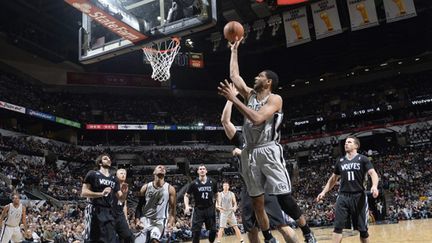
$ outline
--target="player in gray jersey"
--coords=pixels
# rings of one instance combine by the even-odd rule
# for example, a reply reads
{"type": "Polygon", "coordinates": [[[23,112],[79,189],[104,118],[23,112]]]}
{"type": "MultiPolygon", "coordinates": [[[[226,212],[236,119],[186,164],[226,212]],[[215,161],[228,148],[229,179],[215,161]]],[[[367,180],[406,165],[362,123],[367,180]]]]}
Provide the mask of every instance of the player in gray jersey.
{"type": "Polygon", "coordinates": [[[232,191],[229,190],[229,183],[224,181],[223,186],[223,191],[218,194],[217,202],[216,207],[220,212],[220,220],[219,227],[218,238],[217,242],[220,242],[224,232],[225,228],[229,225],[234,229],[237,239],[242,243],[243,241],[242,236],[241,238],[241,233],[237,225],[237,220],[235,214],[237,210],[237,203],[235,195],[232,191]]]}
{"type": "Polygon", "coordinates": [[[231,46],[230,77],[239,93],[245,99],[245,104],[236,97],[236,90],[226,81],[220,84],[219,90],[219,94],[224,96],[227,100],[231,101],[238,110],[244,115],[243,134],[245,146],[241,154],[241,167],[249,195],[253,198],[253,204],[256,215],[266,242],[274,242],[275,238],[271,235],[268,216],[266,215],[264,207],[264,192],[269,192],[270,195],[276,195],[279,203],[283,211],[287,214],[296,219],[305,237],[306,242],[316,242],[315,237],[307,225],[306,221],[291,194],[291,182],[285,166],[282,147],[279,143],[280,135],[280,127],[283,116],[282,111],[282,97],[271,92],[277,89],[278,83],[278,77],[276,73],[270,70],[265,70],[259,73],[255,79],[255,83],[253,88],[248,87],[240,75],[238,63],[238,46],[242,40],[238,40],[231,46]]]}
{"type": "Polygon", "coordinates": [[[149,242],[154,243],[159,242],[165,233],[165,226],[168,226],[167,232],[170,234],[175,223],[176,207],[176,195],[175,188],[167,183],[164,179],[166,172],[165,166],[158,165],[153,172],[154,177],[153,181],[144,185],[140,191],[140,198],[135,215],[138,222],[137,224],[142,228],[141,232],[136,236],[135,243],[145,243],[149,242]],[[168,224],[166,223],[168,218],[168,224]]]}
{"type": "Polygon", "coordinates": [[[12,197],[12,203],[5,206],[0,217],[0,243],[8,243],[9,241],[16,242],[20,242],[24,239],[21,231],[20,224],[22,223],[24,227],[24,231],[27,230],[26,217],[26,208],[21,204],[20,200],[20,196],[18,193],[14,193],[12,197]]]}

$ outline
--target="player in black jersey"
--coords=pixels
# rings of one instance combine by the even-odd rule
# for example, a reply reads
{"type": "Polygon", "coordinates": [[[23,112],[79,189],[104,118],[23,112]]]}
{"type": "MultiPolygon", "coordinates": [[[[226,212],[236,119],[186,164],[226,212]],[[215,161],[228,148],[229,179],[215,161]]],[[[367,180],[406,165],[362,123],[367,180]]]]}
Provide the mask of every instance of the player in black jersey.
{"type": "Polygon", "coordinates": [[[121,242],[128,243],[134,242],[133,234],[129,227],[127,220],[127,202],[126,198],[128,193],[127,187],[128,188],[126,181],[127,173],[125,169],[118,169],[116,173],[117,178],[121,187],[123,184],[126,189],[125,194],[124,201],[118,200],[118,198],[114,196],[114,202],[113,204],[114,210],[113,212],[115,216],[115,229],[118,235],[121,242]]]}
{"type": "Polygon", "coordinates": [[[360,232],[360,241],[364,243],[368,242],[368,230],[367,226],[368,212],[368,208],[367,197],[365,193],[364,182],[367,173],[372,179],[371,193],[374,198],[378,197],[379,192],[377,188],[379,180],[378,176],[369,159],[365,156],[357,153],[357,151],[360,147],[360,142],[355,136],[348,136],[345,142],[345,149],[346,155],[337,162],[333,174],[329,179],[323,190],[317,197],[317,201],[322,200],[327,192],[333,188],[339,178],[341,178],[338,197],[336,202],[333,241],[334,243],[338,243],[342,242],[342,231],[346,224],[346,220],[350,217],[354,228],[360,232]]]}
{"type": "Polygon", "coordinates": [[[217,196],[217,183],[212,179],[206,176],[207,170],[204,165],[200,165],[197,170],[199,177],[190,184],[187,192],[184,196],[185,212],[186,214],[190,213],[191,209],[189,202],[189,195],[193,195],[195,203],[192,219],[192,243],[199,243],[200,239],[200,233],[203,223],[205,223],[206,229],[209,230],[209,241],[213,243],[216,237],[217,230],[216,225],[215,199],[217,196]]]}
{"type": "Polygon", "coordinates": [[[115,216],[113,207],[115,198],[116,196],[120,201],[124,201],[126,197],[127,185],[120,186],[117,178],[109,173],[109,169],[111,166],[111,161],[109,155],[103,154],[96,159],[96,164],[100,169],[97,171],[89,171],[84,180],[82,188],[81,196],[88,198],[89,203],[86,207],[85,212],[85,227],[84,242],[101,242],[110,243],[116,241],[115,228],[115,216]]]}

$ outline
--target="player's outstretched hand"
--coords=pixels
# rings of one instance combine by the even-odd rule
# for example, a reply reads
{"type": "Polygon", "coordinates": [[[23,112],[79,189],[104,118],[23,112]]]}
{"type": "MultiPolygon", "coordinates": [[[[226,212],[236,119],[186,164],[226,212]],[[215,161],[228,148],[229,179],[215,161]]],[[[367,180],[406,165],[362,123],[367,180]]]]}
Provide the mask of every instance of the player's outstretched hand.
{"type": "Polygon", "coordinates": [[[236,41],[232,43],[230,42],[228,42],[230,47],[231,51],[235,51],[239,48],[238,47],[242,41],[244,37],[241,37],[239,40],[238,37],[236,37],[236,41]]]}
{"type": "Polygon", "coordinates": [[[237,89],[235,89],[234,85],[230,84],[225,78],[224,82],[220,82],[218,89],[218,94],[225,97],[227,100],[232,101],[234,100],[238,93],[237,89]]]}

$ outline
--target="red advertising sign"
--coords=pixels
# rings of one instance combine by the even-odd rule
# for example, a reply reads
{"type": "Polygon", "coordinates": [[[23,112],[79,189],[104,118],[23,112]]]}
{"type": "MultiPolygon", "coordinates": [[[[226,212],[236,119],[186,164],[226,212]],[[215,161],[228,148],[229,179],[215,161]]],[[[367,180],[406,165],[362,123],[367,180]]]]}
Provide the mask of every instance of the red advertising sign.
{"type": "Polygon", "coordinates": [[[91,130],[118,130],[118,125],[116,124],[86,124],[86,129],[91,130]]]}
{"type": "Polygon", "coordinates": [[[292,5],[301,3],[309,1],[307,0],[277,0],[277,5],[292,5]]]}
{"type": "Polygon", "coordinates": [[[67,84],[78,85],[89,85],[106,86],[141,87],[161,87],[161,83],[152,79],[151,76],[143,75],[134,75],[118,74],[96,73],[85,73],[67,72],[67,84]]]}
{"type": "Polygon", "coordinates": [[[149,38],[143,34],[132,27],[121,21],[115,18],[92,3],[88,0],[64,0],[66,2],[96,21],[114,33],[134,43],[138,42],[147,38],[149,38]]]}
{"type": "Polygon", "coordinates": [[[189,66],[193,68],[204,68],[204,63],[203,54],[201,53],[190,53],[189,62],[189,66]]]}

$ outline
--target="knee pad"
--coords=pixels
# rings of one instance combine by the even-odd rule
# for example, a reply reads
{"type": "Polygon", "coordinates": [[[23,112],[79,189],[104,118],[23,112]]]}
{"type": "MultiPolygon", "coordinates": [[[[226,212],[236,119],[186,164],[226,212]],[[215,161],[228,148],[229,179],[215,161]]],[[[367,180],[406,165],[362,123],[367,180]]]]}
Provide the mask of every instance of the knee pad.
{"type": "Polygon", "coordinates": [[[343,230],[342,228],[334,228],[334,231],[333,232],[337,234],[342,234],[343,230]]]}
{"type": "Polygon", "coordinates": [[[360,237],[365,239],[366,238],[370,237],[369,236],[368,231],[360,231],[360,237]]]}

